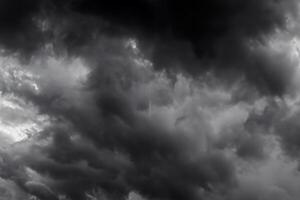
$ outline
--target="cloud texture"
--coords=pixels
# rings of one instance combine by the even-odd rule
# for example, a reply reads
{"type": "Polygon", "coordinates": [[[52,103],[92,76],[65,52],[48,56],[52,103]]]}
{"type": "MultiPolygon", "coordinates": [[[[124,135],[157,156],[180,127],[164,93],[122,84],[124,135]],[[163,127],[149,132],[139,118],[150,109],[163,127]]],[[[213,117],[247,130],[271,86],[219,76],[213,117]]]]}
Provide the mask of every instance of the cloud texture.
{"type": "Polygon", "coordinates": [[[30,0],[19,2],[3,0],[0,4],[0,43],[1,49],[0,90],[0,199],[81,200],[91,199],[218,200],[298,199],[300,195],[296,187],[300,182],[298,159],[300,146],[298,133],[299,99],[299,41],[297,33],[298,4],[296,0],[270,0],[241,2],[236,0],[184,1],[131,0],[126,2],[110,1],[72,0],[66,1],[44,0],[40,1],[30,0]]]}

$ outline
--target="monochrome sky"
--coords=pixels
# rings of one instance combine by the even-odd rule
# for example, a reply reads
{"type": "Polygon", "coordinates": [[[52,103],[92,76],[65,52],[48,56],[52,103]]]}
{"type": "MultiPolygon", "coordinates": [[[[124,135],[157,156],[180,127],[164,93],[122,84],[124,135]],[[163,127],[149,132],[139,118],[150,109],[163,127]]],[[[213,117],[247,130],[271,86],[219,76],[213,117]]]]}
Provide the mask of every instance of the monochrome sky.
{"type": "Polygon", "coordinates": [[[300,2],[296,0],[129,0],[125,1],[109,0],[0,0],[0,199],[11,200],[27,200],[35,198],[41,200],[239,200],[298,200],[300,196],[300,40],[300,2]]]}

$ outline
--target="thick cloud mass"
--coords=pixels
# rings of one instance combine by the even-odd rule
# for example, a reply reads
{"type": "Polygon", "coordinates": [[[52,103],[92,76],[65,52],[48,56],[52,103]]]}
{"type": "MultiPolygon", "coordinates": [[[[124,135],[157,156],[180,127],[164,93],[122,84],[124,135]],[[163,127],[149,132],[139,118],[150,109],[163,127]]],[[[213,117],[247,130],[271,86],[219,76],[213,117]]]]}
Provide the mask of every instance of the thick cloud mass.
{"type": "Polygon", "coordinates": [[[93,31],[111,35],[132,35],[141,39],[145,52],[149,54],[157,68],[181,69],[194,75],[211,68],[224,73],[236,76],[244,76],[253,83],[257,84],[262,91],[280,95],[288,89],[289,77],[293,71],[293,65],[284,54],[272,53],[264,50],[268,38],[277,30],[284,30],[288,28],[288,22],[297,16],[298,10],[297,1],[293,0],[284,1],[276,0],[252,1],[242,2],[238,0],[180,1],[162,0],[164,1],[132,0],[124,2],[114,1],[71,0],[65,1],[44,0],[42,1],[28,0],[21,3],[17,3],[13,1],[2,1],[0,21],[2,28],[0,32],[2,45],[9,50],[19,50],[25,55],[40,48],[48,41],[57,40],[57,32],[55,27],[48,27],[37,19],[50,17],[55,25],[62,23],[64,32],[58,35],[66,47],[72,51],[80,46],[84,46],[86,42],[93,39],[93,31]],[[65,15],[69,19],[68,26],[62,19],[65,15]],[[91,30],[83,32],[81,30],[91,30]]]}
{"type": "Polygon", "coordinates": [[[299,42],[297,18],[298,4],[297,0],[251,0],[247,1],[229,0],[191,1],[151,0],[110,1],[72,0],[59,1],[51,0],[25,0],[21,2],[4,0],[0,2],[0,43],[1,49],[0,66],[0,198],[15,200],[27,199],[54,200],[118,199],[193,200],[284,199],[299,200],[300,194],[296,186],[300,184],[298,161],[300,145],[298,133],[299,101],[299,42]]]}

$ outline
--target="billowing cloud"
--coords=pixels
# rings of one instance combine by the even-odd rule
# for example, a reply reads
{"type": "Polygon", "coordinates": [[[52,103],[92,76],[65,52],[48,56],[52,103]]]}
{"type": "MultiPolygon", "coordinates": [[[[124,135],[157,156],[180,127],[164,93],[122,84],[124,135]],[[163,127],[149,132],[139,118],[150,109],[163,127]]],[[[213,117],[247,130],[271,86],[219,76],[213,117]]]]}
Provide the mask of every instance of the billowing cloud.
{"type": "Polygon", "coordinates": [[[268,0],[240,2],[235,0],[221,1],[130,1],[126,2],[78,0],[62,1],[47,0],[39,1],[30,0],[17,4],[13,1],[3,1],[3,12],[0,16],[1,67],[0,72],[0,198],[13,199],[29,199],[36,198],[43,200],[69,199],[73,200],[100,199],[218,200],[253,199],[298,199],[300,194],[294,186],[299,184],[298,152],[300,148],[297,119],[299,115],[299,65],[297,25],[298,2],[293,0],[283,1],[268,0]]]}
{"type": "Polygon", "coordinates": [[[97,2],[90,0],[86,1],[76,0],[65,1],[45,0],[41,1],[30,0],[20,3],[12,1],[3,1],[2,12],[0,20],[2,27],[0,34],[4,52],[17,52],[28,58],[32,53],[54,44],[56,51],[62,53],[62,47],[73,53],[78,54],[86,44],[96,40],[98,34],[120,37],[135,37],[139,39],[143,50],[150,57],[156,69],[166,68],[171,71],[179,69],[192,74],[198,74],[208,70],[216,70],[217,74],[226,74],[226,80],[231,76],[244,76],[251,82],[257,85],[262,92],[280,95],[289,89],[290,78],[294,71],[294,62],[289,59],[285,52],[278,52],[269,48],[268,42],[274,33],[281,31],[287,32],[293,36],[296,29],[292,22],[298,18],[298,3],[294,0],[282,1],[270,0],[258,1],[252,0],[246,3],[235,0],[219,1],[165,1],[131,0],[126,2],[106,1],[97,2]]]}

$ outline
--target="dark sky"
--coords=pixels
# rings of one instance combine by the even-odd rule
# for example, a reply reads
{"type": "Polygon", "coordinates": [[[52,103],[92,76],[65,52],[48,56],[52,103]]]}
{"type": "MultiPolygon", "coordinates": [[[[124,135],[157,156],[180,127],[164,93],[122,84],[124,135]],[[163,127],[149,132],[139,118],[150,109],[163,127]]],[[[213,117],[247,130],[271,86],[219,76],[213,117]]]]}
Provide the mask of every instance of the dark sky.
{"type": "Polygon", "coordinates": [[[121,200],[288,200],[300,199],[299,184],[300,126],[299,122],[300,76],[299,60],[300,37],[298,20],[299,4],[297,0],[131,0],[126,1],[108,0],[1,0],[0,8],[0,199],[15,200],[28,200],[34,197],[40,200],[121,200]]]}

